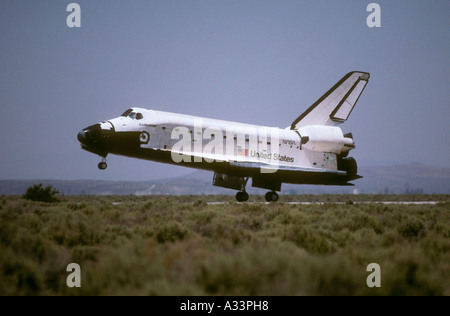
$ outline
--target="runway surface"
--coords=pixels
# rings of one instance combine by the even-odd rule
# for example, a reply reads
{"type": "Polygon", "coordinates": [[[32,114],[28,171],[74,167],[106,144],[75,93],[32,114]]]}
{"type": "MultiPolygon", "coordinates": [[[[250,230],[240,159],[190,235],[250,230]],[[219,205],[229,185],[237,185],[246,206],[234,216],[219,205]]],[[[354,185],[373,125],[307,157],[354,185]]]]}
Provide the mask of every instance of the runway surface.
{"type": "MultiPolygon", "coordinates": [[[[353,204],[371,204],[375,203],[389,205],[391,204],[396,205],[435,205],[441,202],[437,201],[397,201],[399,202],[391,201],[371,201],[367,202],[353,202],[353,204]]],[[[281,203],[291,205],[313,205],[334,204],[347,204],[347,202],[284,202],[280,201],[274,203],[281,203]]],[[[243,205],[245,203],[250,204],[269,204],[273,202],[236,202],[243,205]]],[[[207,202],[208,205],[219,205],[224,204],[229,202],[207,202]]]]}

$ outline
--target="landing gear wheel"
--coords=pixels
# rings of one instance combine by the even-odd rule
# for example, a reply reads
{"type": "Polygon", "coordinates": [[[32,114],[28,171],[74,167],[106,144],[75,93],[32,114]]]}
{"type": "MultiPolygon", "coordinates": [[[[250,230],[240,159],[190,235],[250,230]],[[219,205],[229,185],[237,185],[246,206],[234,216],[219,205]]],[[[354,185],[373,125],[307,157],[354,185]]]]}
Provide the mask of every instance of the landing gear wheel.
{"type": "Polygon", "coordinates": [[[267,192],[265,196],[265,200],[268,202],[277,202],[279,198],[279,196],[276,192],[272,191],[268,192],[267,192]]]}
{"type": "Polygon", "coordinates": [[[248,193],[246,192],[239,191],[241,192],[237,192],[236,196],[236,200],[239,202],[244,202],[248,201],[249,197],[248,193]]]}
{"type": "Polygon", "coordinates": [[[107,167],[107,163],[104,161],[103,161],[98,164],[98,168],[101,170],[105,170],[107,167]]]}

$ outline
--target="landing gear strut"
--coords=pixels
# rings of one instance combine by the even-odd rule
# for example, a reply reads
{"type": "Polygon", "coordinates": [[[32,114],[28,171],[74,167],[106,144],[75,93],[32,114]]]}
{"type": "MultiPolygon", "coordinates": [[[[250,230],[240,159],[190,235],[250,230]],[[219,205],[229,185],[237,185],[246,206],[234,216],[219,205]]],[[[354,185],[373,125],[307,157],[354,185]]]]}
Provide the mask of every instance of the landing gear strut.
{"type": "Polygon", "coordinates": [[[237,192],[236,196],[235,196],[237,201],[240,202],[244,202],[248,201],[249,197],[249,195],[246,191],[245,188],[249,178],[247,177],[248,178],[244,178],[244,180],[242,183],[241,187],[241,191],[237,192]]]}
{"type": "Polygon", "coordinates": [[[101,170],[105,170],[107,167],[106,158],[104,157],[103,156],[102,160],[103,161],[98,164],[98,168],[101,170]]]}
{"type": "Polygon", "coordinates": [[[268,192],[267,192],[265,196],[265,200],[268,202],[277,202],[279,198],[279,195],[274,191],[270,191],[268,192]]]}

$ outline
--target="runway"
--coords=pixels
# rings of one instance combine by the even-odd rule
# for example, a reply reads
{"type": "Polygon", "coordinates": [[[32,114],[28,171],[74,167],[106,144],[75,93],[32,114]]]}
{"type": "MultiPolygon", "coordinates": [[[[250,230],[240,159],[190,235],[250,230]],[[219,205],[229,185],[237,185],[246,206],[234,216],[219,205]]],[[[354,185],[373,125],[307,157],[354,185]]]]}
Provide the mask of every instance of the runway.
{"type": "MultiPolygon", "coordinates": [[[[352,204],[374,204],[395,205],[435,205],[441,202],[439,201],[383,201],[365,201],[363,202],[352,202],[352,204]]],[[[274,203],[280,203],[290,205],[314,205],[335,204],[349,204],[346,202],[285,202],[279,201],[274,203]]],[[[235,202],[241,204],[270,204],[274,202],[235,202]]],[[[207,202],[208,205],[219,205],[224,204],[229,202],[207,202]]]]}

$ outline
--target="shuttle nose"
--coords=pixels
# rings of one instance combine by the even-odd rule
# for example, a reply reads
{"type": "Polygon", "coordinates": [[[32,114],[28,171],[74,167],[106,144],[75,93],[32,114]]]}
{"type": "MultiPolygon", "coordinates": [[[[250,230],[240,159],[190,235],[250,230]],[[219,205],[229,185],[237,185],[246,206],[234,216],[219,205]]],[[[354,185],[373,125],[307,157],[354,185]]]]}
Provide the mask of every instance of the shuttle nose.
{"type": "Polygon", "coordinates": [[[84,131],[82,130],[78,133],[77,137],[78,141],[82,144],[85,144],[86,142],[86,136],[84,131]]]}
{"type": "Polygon", "coordinates": [[[108,135],[105,135],[99,124],[96,124],[85,128],[78,132],[77,138],[81,145],[82,149],[92,153],[94,153],[102,157],[106,157],[108,154],[107,148],[108,144],[108,135]]]}

